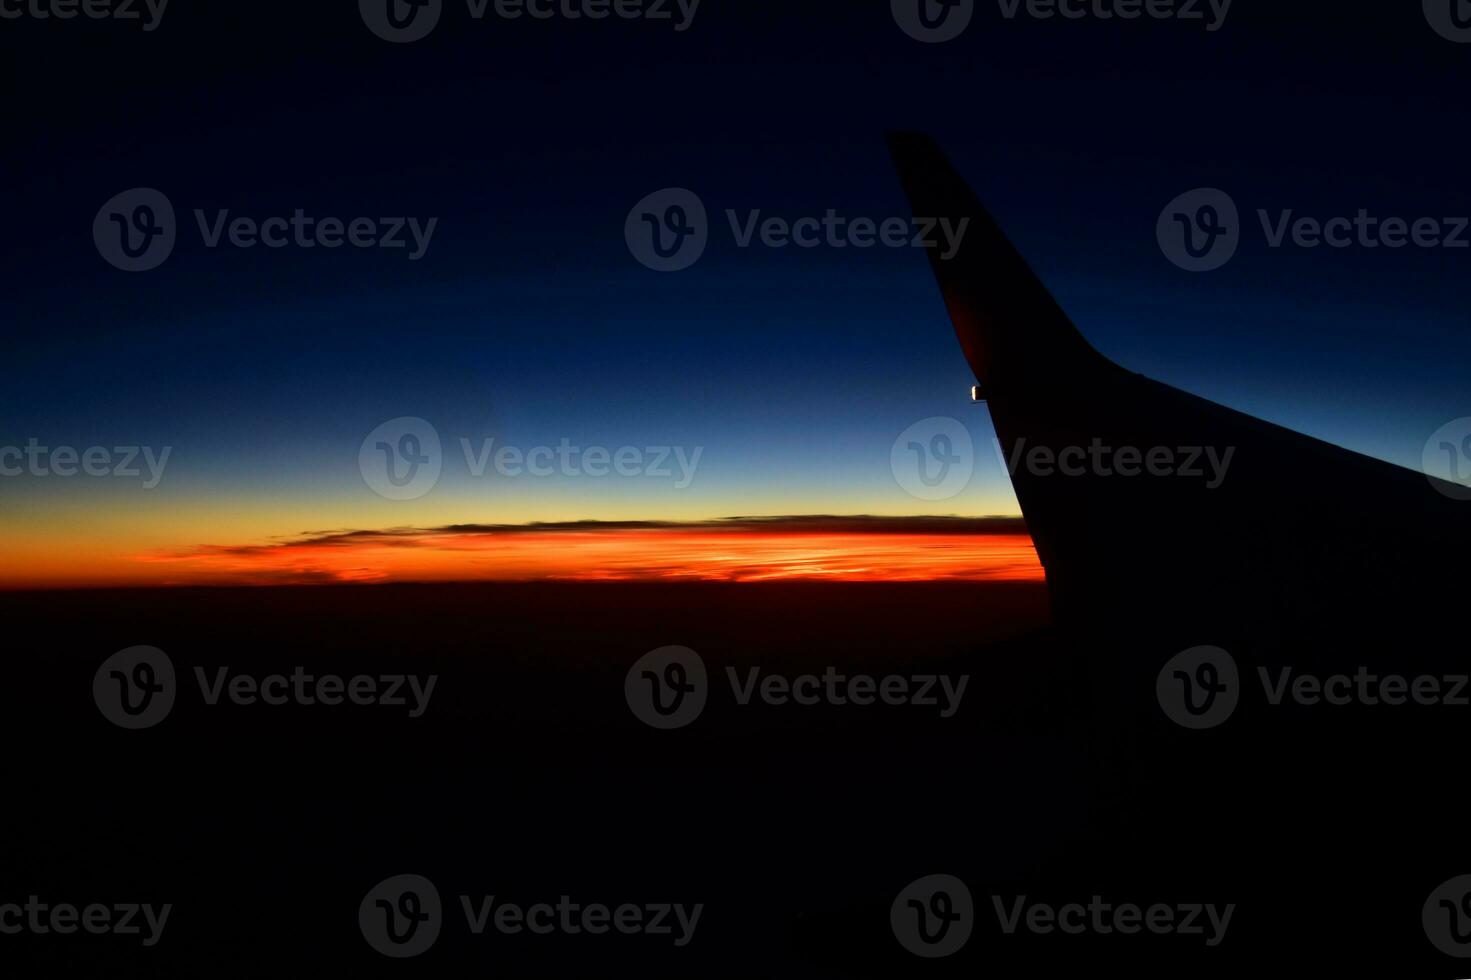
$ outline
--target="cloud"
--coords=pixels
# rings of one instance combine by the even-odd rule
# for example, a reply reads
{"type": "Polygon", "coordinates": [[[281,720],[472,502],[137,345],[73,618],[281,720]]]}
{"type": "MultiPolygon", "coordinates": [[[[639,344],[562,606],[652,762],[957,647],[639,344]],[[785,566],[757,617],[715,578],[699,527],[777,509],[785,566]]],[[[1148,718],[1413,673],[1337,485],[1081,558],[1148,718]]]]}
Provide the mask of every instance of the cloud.
{"type": "Polygon", "coordinates": [[[910,517],[792,515],[730,518],[690,522],[640,521],[583,521],[522,524],[459,524],[425,528],[343,529],[307,532],[293,539],[259,544],[209,545],[139,556],[139,561],[172,566],[171,580],[233,584],[296,584],[358,582],[476,580],[694,580],[753,581],[797,579],[912,581],[954,579],[1040,578],[1042,571],[1020,518],[910,517]]]}

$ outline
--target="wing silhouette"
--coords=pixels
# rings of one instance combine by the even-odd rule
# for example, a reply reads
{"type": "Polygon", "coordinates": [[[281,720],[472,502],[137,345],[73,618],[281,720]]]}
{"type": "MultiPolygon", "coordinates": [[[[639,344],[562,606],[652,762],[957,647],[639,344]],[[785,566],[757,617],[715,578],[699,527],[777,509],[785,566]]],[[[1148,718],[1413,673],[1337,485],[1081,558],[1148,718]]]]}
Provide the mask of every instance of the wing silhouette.
{"type": "Polygon", "coordinates": [[[1442,492],[1452,485],[1257,419],[1123,369],[1090,346],[934,143],[922,134],[891,134],[890,149],[915,216],[969,221],[961,245],[948,261],[933,247],[928,255],[962,349],[985,396],[1020,505],[1044,566],[1055,611],[1064,621],[1096,627],[1123,620],[1132,633],[1180,645],[1222,639],[1256,648],[1350,636],[1393,634],[1429,603],[1454,599],[1471,519],[1471,504],[1442,492]]]}

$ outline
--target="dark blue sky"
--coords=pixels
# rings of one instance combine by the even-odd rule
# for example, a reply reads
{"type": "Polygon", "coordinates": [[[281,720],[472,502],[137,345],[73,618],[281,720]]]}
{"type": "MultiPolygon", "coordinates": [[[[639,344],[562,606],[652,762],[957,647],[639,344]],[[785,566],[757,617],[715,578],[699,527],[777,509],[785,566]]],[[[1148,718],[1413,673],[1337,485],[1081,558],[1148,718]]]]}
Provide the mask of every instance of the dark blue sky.
{"type": "MultiPolygon", "coordinates": [[[[220,11],[178,1],[153,33],[114,23],[3,21],[6,364],[0,440],[174,444],[174,493],[358,493],[357,444],[383,419],[421,415],[454,440],[703,445],[706,457],[691,503],[653,493],[616,516],[786,510],[987,513],[1014,509],[1004,475],[984,451],[970,491],[936,505],[909,500],[889,474],[889,448],[897,432],[925,416],[957,415],[988,445],[985,413],[964,400],[970,380],[921,253],[909,250],[735,247],[723,211],[883,218],[908,214],[880,136],[890,128],[923,129],[938,138],[1088,338],[1125,366],[1271,420],[1413,467],[1431,431],[1470,410],[1471,303],[1463,286],[1471,249],[1268,248],[1255,209],[1327,218],[1359,211],[1409,219],[1468,215],[1466,90],[1471,51],[1432,32],[1420,7],[1236,1],[1218,32],[1193,22],[1008,20],[983,2],[964,36],[922,45],[898,30],[887,3],[702,3],[688,31],[648,22],[474,21],[453,1],[429,38],[391,45],[367,32],[353,3],[239,5],[220,11]],[[204,249],[191,209],[254,215],[438,217],[429,251],[415,263],[398,250],[204,249]],[[139,185],[163,190],[180,215],[179,245],[160,269],[127,275],[102,262],[91,240],[92,217],[111,195],[139,185]],[[1155,238],[1155,219],[1171,197],[1202,185],[1225,189],[1242,210],[1243,244],[1224,269],[1192,275],[1167,262],[1155,238]],[[690,270],[660,275],[633,261],[622,235],[633,202],[669,185],[695,190],[712,215],[711,246],[690,270]]],[[[601,487],[568,495],[563,518],[602,517],[601,487]]]]}

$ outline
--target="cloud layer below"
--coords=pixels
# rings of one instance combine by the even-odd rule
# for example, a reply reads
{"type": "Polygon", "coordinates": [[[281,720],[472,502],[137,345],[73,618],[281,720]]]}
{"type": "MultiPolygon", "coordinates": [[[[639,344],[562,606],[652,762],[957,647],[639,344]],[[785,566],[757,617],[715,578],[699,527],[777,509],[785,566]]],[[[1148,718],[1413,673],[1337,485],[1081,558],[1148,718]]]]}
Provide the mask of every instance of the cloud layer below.
{"type": "Polygon", "coordinates": [[[158,574],[150,577],[159,585],[266,585],[358,582],[579,580],[584,581],[651,580],[764,581],[798,579],[898,581],[961,580],[1040,580],[1043,572],[1023,523],[1011,518],[732,517],[706,522],[581,522],[523,525],[452,525],[443,527],[321,531],[267,544],[211,545],[138,556],[158,574]]]}

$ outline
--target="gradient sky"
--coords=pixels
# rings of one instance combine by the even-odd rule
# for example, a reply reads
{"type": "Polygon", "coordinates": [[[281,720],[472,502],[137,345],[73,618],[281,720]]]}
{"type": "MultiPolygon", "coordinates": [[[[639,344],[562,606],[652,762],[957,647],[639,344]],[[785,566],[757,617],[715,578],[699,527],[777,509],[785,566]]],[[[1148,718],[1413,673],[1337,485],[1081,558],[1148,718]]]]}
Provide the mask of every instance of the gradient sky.
{"type": "Polygon", "coordinates": [[[790,217],[908,215],[880,136],[888,128],[924,129],[939,139],[1077,324],[1101,351],[1136,371],[1338,444],[1415,468],[1430,432],[1471,410],[1465,250],[1269,249],[1255,229],[1256,207],[1313,215],[1450,216],[1470,214],[1459,92],[1471,50],[1435,36],[1415,3],[1375,15],[1324,2],[1234,5],[1221,31],[1171,22],[1006,21],[987,3],[960,40],[924,46],[897,30],[886,3],[739,4],[705,0],[687,32],[645,22],[470,22],[460,5],[426,41],[392,46],[366,32],[352,3],[172,9],[152,34],[107,23],[7,21],[0,28],[5,82],[4,386],[0,388],[0,445],[172,446],[159,487],[121,478],[0,477],[0,585],[132,577],[143,556],[204,546],[256,545],[331,530],[588,520],[689,520],[779,514],[1017,514],[1017,507],[923,256],[915,250],[737,249],[725,227],[724,208],[790,217]],[[429,253],[410,263],[401,251],[202,248],[192,208],[255,215],[438,217],[429,253]],[[702,447],[696,479],[472,477],[459,454],[460,438],[501,444],[702,447]],[[1154,240],[1155,217],[1177,193],[1211,185],[1231,193],[1253,229],[1225,269],[1193,276],[1167,263],[1154,240]],[[691,270],[659,275],[638,265],[623,244],[623,218],[640,197],[668,185],[694,189],[713,215],[711,247],[691,270]],[[162,268],[130,276],[103,263],[90,240],[93,215],[112,194],[139,185],[164,190],[180,214],[180,244],[162,268]],[[374,426],[400,415],[428,419],[446,442],[445,474],[432,492],[414,501],[386,501],[362,482],[357,449],[374,426]],[[895,484],[888,453],[900,430],[930,415],[963,419],[978,445],[975,479],[958,497],[920,501],[895,484]]]}

